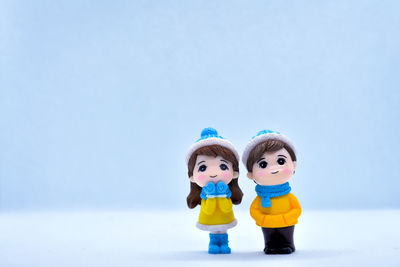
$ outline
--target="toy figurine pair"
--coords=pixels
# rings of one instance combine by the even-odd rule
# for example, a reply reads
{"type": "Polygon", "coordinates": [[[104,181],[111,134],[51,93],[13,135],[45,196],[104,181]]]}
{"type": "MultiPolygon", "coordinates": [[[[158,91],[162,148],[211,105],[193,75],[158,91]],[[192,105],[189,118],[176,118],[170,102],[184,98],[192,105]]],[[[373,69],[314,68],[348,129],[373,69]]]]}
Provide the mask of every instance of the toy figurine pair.
{"type": "MultiPolygon", "coordinates": [[[[269,254],[289,254],[295,251],[293,239],[294,227],[301,213],[301,207],[296,197],[290,192],[291,188],[288,182],[294,173],[297,165],[295,148],[291,141],[286,137],[278,132],[267,130],[263,130],[251,139],[246,146],[242,156],[242,160],[248,171],[247,176],[257,184],[255,188],[257,195],[250,207],[250,213],[256,224],[262,228],[265,242],[264,253],[269,254]]],[[[189,149],[186,156],[186,160],[191,187],[187,200],[188,208],[195,208],[200,203],[201,207],[197,227],[202,230],[210,231],[210,241],[208,250],[209,254],[230,254],[231,250],[228,244],[228,237],[227,230],[235,226],[237,222],[233,213],[232,204],[240,204],[243,196],[238,184],[239,170],[239,154],[232,143],[218,134],[214,128],[205,128],[201,133],[201,138],[196,141],[189,149]]]]}

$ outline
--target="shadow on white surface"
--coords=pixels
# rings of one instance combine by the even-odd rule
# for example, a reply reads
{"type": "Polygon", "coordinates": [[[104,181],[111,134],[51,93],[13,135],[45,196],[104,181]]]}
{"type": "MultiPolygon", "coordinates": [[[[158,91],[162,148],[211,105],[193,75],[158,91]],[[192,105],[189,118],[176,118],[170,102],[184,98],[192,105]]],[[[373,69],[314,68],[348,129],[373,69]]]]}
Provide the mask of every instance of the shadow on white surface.
{"type": "Polygon", "coordinates": [[[232,255],[211,255],[207,253],[208,243],[208,233],[194,228],[198,215],[196,211],[179,211],[151,210],[144,211],[63,212],[54,212],[4,213],[0,214],[0,266],[10,267],[17,266],[43,267],[84,266],[111,266],[115,267],[124,266],[220,266],[221,262],[229,263],[230,267],[238,266],[244,267],[245,262],[251,262],[251,267],[260,266],[324,266],[400,266],[400,231],[398,223],[400,219],[400,210],[304,211],[295,230],[294,238],[297,251],[290,255],[264,255],[263,250],[263,237],[259,227],[254,224],[247,211],[236,211],[235,215],[239,221],[238,226],[228,232],[232,255]],[[377,228],[383,221],[385,225],[377,228]]]}
{"type": "Polygon", "coordinates": [[[208,261],[212,260],[219,261],[219,260],[226,261],[259,261],[282,260],[282,259],[295,261],[300,260],[308,260],[310,259],[315,260],[325,258],[331,258],[346,255],[344,254],[350,255],[352,251],[350,250],[306,250],[297,250],[296,252],[289,255],[267,255],[262,251],[234,251],[230,254],[226,255],[211,255],[206,252],[208,251],[184,251],[172,253],[162,253],[159,258],[163,260],[184,261],[208,261]]]}

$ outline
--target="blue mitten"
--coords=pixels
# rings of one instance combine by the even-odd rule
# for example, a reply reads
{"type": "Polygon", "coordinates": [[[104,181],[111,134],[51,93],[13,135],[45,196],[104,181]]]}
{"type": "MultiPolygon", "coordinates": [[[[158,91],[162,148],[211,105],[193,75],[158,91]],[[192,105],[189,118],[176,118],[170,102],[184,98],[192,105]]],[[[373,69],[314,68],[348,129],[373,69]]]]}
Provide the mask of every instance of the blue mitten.
{"type": "Polygon", "coordinates": [[[231,197],[231,192],[228,185],[227,185],[223,182],[221,181],[217,183],[216,187],[216,191],[217,195],[226,195],[228,199],[229,198],[231,197]]]}
{"type": "Polygon", "coordinates": [[[216,187],[214,183],[210,182],[205,186],[203,187],[201,192],[200,197],[205,200],[207,199],[207,195],[216,195],[216,187]]]}
{"type": "Polygon", "coordinates": [[[217,183],[216,187],[216,191],[218,195],[225,194],[225,193],[228,188],[228,186],[223,182],[221,181],[217,183]]]}

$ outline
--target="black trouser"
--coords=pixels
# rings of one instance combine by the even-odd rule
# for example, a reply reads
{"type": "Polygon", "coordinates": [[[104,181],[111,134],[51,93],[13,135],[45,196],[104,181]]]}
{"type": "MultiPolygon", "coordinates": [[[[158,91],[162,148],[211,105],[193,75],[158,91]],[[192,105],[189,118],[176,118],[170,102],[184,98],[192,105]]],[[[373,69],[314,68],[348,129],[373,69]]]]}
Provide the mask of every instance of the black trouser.
{"type": "Polygon", "coordinates": [[[265,242],[265,246],[266,248],[275,249],[279,249],[287,247],[291,248],[294,253],[295,249],[295,246],[293,241],[294,225],[293,226],[278,228],[262,228],[263,233],[265,242]]]}

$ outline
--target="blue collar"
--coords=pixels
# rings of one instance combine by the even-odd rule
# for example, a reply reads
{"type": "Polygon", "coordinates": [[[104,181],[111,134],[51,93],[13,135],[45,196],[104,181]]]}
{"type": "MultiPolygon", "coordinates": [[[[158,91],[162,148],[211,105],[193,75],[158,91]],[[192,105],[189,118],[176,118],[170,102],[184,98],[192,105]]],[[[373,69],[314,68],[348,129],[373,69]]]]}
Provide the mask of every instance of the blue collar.
{"type": "Polygon", "coordinates": [[[265,186],[257,184],[255,188],[257,195],[261,197],[261,204],[263,208],[270,207],[271,207],[271,203],[270,199],[271,197],[275,197],[282,196],[288,194],[291,190],[291,188],[288,181],[287,183],[276,185],[269,185],[271,186],[265,185],[265,186]]]}

